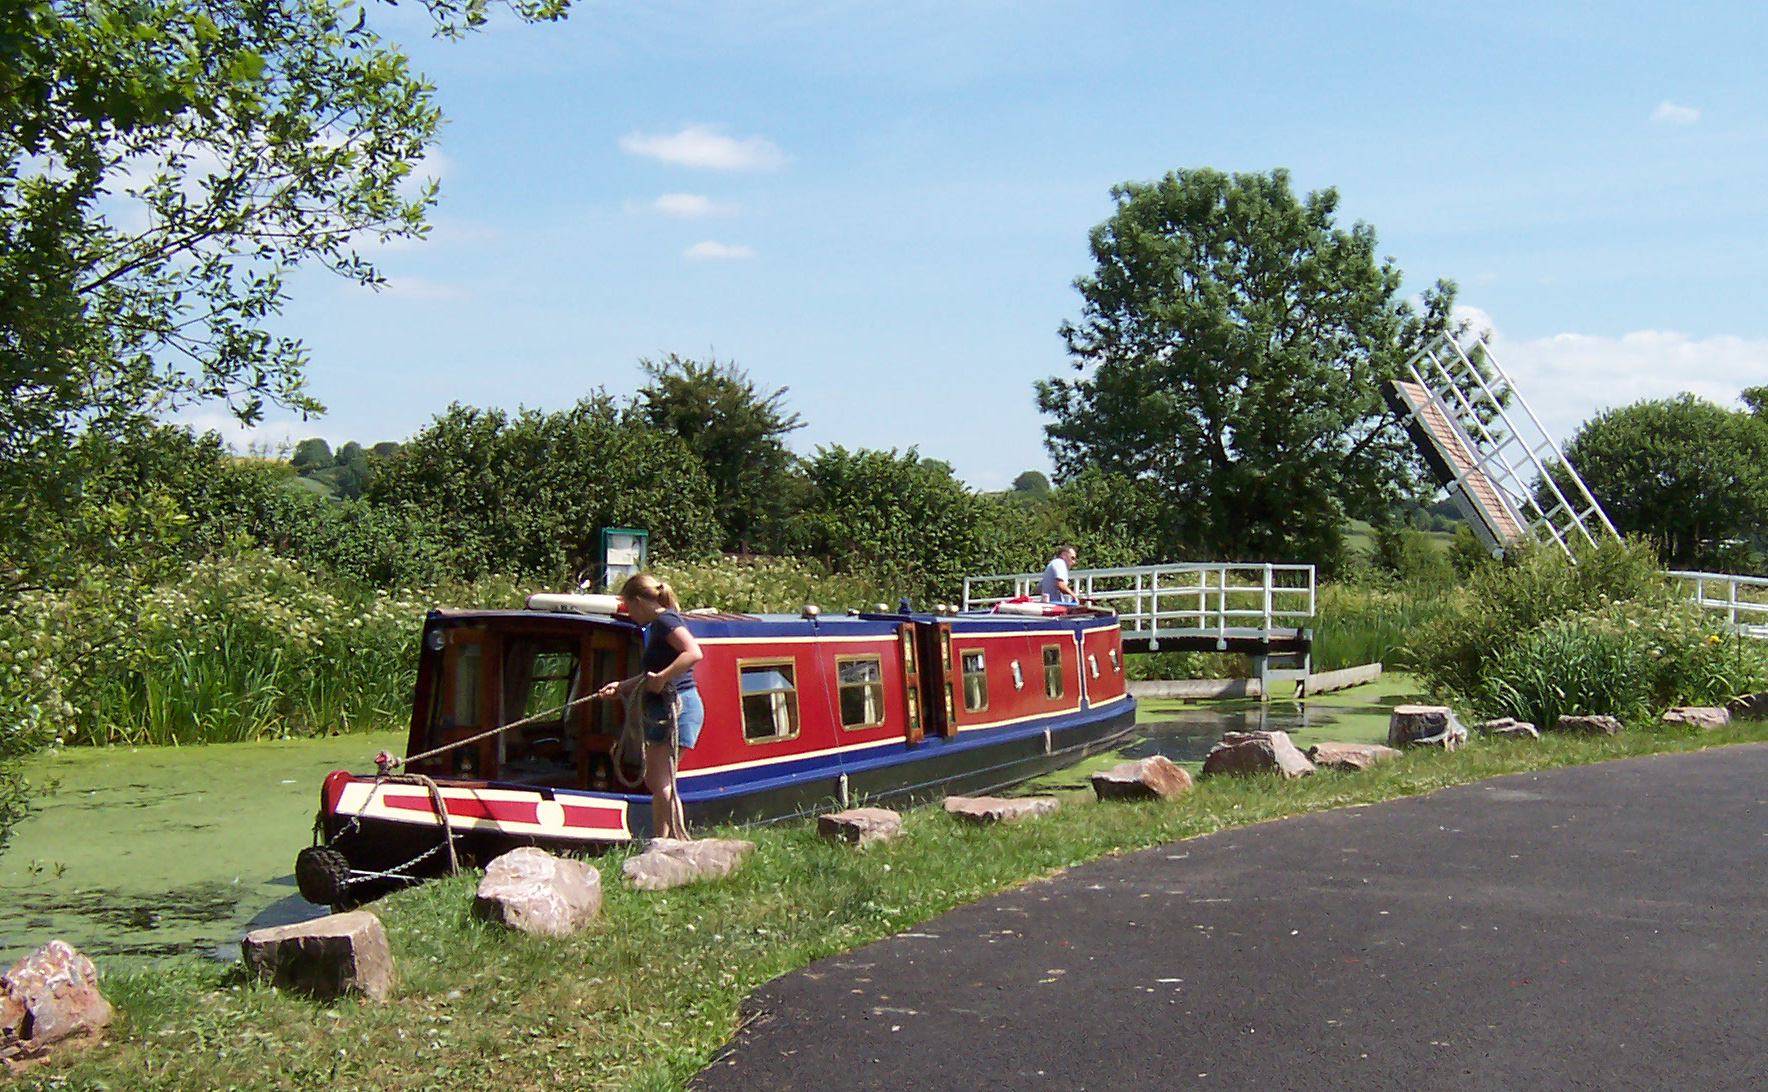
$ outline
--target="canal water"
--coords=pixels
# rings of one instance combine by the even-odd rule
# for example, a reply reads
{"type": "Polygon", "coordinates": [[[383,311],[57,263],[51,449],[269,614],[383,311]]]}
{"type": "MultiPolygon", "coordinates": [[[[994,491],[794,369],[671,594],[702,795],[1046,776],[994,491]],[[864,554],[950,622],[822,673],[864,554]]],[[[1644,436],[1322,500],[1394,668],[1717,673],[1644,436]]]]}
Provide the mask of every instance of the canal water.
{"type": "MultiPolygon", "coordinates": [[[[33,782],[54,787],[39,798],[37,812],[18,827],[0,859],[0,960],[10,961],[59,936],[107,965],[144,962],[189,953],[235,958],[238,938],[248,929],[306,919],[325,911],[300,899],[291,873],[295,855],[308,843],[321,780],[331,769],[371,770],[374,753],[403,747],[403,734],[391,732],[311,740],[172,748],[77,748],[42,757],[30,769],[33,782]]],[[[1391,705],[1410,698],[1405,681],[1390,680],[1306,704],[1143,702],[1137,731],[1117,750],[1034,782],[1021,791],[1085,789],[1087,774],[1120,761],[1161,753],[1195,770],[1224,731],[1282,729],[1302,747],[1321,740],[1382,741],[1391,705]]]]}

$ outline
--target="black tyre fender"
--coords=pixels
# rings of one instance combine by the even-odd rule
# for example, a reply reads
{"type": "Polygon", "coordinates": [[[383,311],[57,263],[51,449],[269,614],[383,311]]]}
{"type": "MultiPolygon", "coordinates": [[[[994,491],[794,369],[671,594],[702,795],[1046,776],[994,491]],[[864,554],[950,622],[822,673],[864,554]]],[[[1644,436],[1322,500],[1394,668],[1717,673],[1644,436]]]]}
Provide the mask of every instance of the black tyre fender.
{"type": "Polygon", "coordinates": [[[350,863],[341,852],[326,846],[308,846],[297,855],[294,872],[298,890],[303,899],[316,905],[333,906],[345,905],[351,901],[349,891],[352,881],[350,863]]]}

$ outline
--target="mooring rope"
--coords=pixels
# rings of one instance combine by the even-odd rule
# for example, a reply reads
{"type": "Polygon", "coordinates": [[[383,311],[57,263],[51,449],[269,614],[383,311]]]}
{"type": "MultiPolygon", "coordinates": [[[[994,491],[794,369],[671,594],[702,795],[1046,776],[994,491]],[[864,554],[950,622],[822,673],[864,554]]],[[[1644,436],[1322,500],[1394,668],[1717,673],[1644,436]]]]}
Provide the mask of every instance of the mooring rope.
{"type": "MultiPolygon", "coordinates": [[[[438,784],[429,776],[412,772],[396,773],[397,768],[438,756],[457,748],[477,743],[507,731],[558,716],[581,704],[598,699],[600,693],[591,693],[562,705],[416,755],[396,757],[384,752],[375,757],[377,773],[369,794],[369,801],[383,784],[404,784],[421,786],[426,790],[442,833],[441,843],[404,863],[382,872],[350,869],[353,874],[346,885],[372,879],[410,879],[404,872],[434,854],[445,849],[447,853],[449,874],[459,872],[459,861],[455,845],[456,834],[450,825],[445,800],[438,784]]],[[[324,848],[328,850],[340,839],[360,828],[365,803],[338,832],[325,842],[324,848]]],[[[316,841],[320,832],[321,820],[316,816],[315,829],[316,841]]]]}
{"type": "Polygon", "coordinates": [[[596,700],[600,693],[591,693],[557,707],[537,713],[517,721],[496,727],[473,736],[452,742],[416,755],[396,757],[384,752],[376,757],[377,770],[386,773],[397,767],[426,760],[457,748],[482,741],[509,730],[539,722],[563,713],[583,703],[596,700]]]}

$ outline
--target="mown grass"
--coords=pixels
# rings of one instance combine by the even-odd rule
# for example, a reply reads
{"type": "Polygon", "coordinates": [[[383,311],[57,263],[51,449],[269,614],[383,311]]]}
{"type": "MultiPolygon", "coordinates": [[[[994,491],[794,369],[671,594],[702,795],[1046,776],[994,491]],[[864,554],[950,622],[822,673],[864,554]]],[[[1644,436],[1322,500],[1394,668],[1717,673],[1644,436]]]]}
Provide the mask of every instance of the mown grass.
{"type": "Polygon", "coordinates": [[[743,870],[729,879],[661,895],[627,891],[619,882],[621,854],[600,859],[607,902],[597,925],[570,939],[521,937],[474,921],[468,911],[476,875],[466,874],[390,897],[372,907],[386,923],[400,972],[392,1002],[316,1004],[252,983],[235,970],[197,961],[106,977],[104,987],[123,1013],[111,1044],[17,1079],[17,1088],[210,1090],[215,1088],[364,1090],[601,1088],[679,1089],[738,1028],[741,998],[773,976],[917,924],[947,909],[1086,861],[1240,825],[1402,797],[1503,774],[1732,743],[1768,741],[1768,725],[1751,723],[1703,735],[1636,726],[1613,740],[1550,737],[1537,743],[1477,743],[1455,754],[1419,752],[1367,773],[1318,775],[1298,782],[1210,780],[1178,800],[1150,805],[1097,804],[1085,793],[1065,793],[1064,808],[1048,819],[990,831],[961,827],[933,807],[908,812],[901,840],[860,851],[819,841],[809,823],[742,831],[758,848],[743,870]]]}

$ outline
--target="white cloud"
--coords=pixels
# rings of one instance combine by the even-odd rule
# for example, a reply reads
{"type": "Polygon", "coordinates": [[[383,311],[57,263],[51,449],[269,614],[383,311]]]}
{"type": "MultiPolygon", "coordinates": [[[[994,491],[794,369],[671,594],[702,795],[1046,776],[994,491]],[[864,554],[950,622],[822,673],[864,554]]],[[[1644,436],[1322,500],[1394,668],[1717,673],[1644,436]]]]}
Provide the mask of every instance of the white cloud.
{"type": "MultiPolygon", "coordinates": [[[[1524,341],[1511,340],[1494,331],[1490,343],[1495,359],[1513,379],[1520,394],[1554,439],[1564,444],[1583,422],[1604,410],[1688,392],[1721,405],[1736,406],[1740,391],[1768,380],[1768,338],[1750,339],[1726,335],[1695,339],[1677,332],[1644,330],[1613,337],[1565,333],[1524,341]]],[[[1490,328],[1489,320],[1474,309],[1457,310],[1475,320],[1475,329],[1490,328]]]]}
{"type": "Polygon", "coordinates": [[[1680,126],[1693,124],[1700,119],[1700,111],[1694,108],[1676,105],[1666,99],[1653,112],[1650,118],[1653,123],[1680,126]]]}
{"type": "Polygon", "coordinates": [[[729,245],[713,241],[704,241],[690,247],[683,253],[686,257],[698,260],[729,259],[746,259],[755,257],[754,249],[745,245],[729,245]]]}
{"type": "Polygon", "coordinates": [[[723,210],[706,196],[690,194],[675,193],[661,195],[652,202],[652,207],[657,211],[669,216],[684,218],[694,218],[707,216],[723,210]]]}
{"type": "Polygon", "coordinates": [[[673,165],[722,170],[776,170],[786,162],[787,156],[777,145],[761,137],[751,137],[740,141],[724,135],[712,127],[701,125],[690,125],[673,134],[657,135],[630,133],[620,138],[619,146],[630,154],[657,159],[673,165]]]}
{"type": "Polygon", "coordinates": [[[237,452],[260,451],[274,454],[290,452],[301,440],[316,437],[323,438],[335,450],[348,439],[325,434],[315,422],[293,420],[263,421],[253,426],[244,426],[232,414],[211,407],[188,409],[172,416],[173,423],[192,427],[197,433],[216,432],[231,449],[237,452]]]}

